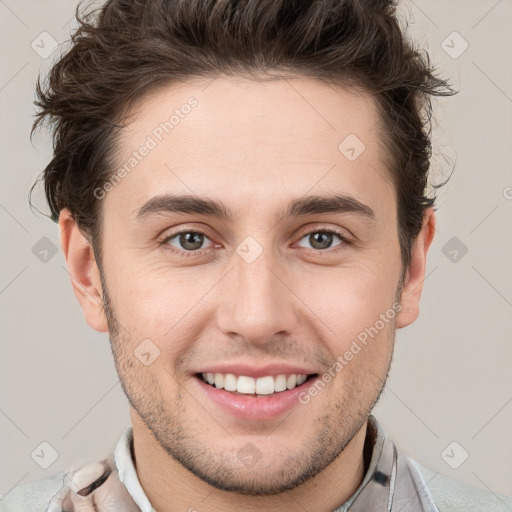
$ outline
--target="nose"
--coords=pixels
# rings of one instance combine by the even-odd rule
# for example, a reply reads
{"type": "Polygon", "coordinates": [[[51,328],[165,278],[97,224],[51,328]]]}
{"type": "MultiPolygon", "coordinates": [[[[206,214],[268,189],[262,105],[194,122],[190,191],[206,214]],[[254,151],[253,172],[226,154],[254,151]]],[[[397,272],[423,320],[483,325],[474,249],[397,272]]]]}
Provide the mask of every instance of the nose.
{"type": "Polygon", "coordinates": [[[249,262],[235,253],[232,260],[232,269],[222,281],[222,289],[218,290],[221,305],[216,309],[217,327],[225,334],[231,336],[238,335],[251,344],[261,345],[275,339],[277,335],[288,335],[294,331],[298,322],[296,308],[297,300],[289,282],[290,277],[283,262],[278,262],[278,256],[271,254],[272,250],[266,250],[255,261],[249,262]]]}

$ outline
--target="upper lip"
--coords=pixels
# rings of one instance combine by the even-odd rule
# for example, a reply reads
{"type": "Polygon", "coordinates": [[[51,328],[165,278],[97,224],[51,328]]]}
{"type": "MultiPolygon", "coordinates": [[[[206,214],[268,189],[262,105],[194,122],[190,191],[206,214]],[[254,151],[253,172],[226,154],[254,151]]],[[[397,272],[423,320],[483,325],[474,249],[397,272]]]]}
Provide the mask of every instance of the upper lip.
{"type": "Polygon", "coordinates": [[[275,363],[258,366],[246,363],[232,364],[228,364],[216,364],[205,366],[193,373],[213,373],[234,374],[238,376],[247,376],[255,378],[266,376],[276,376],[282,374],[292,374],[309,375],[319,373],[312,369],[301,366],[291,365],[287,363],[275,363]]]}

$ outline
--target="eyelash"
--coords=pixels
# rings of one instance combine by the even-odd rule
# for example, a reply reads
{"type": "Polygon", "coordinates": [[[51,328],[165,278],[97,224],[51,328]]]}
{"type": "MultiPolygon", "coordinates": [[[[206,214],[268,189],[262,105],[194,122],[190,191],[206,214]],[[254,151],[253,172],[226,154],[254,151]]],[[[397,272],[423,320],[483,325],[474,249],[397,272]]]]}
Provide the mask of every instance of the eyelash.
{"type": "MultiPolygon", "coordinates": [[[[182,257],[192,257],[199,256],[210,248],[190,251],[177,249],[169,244],[168,242],[181,234],[186,233],[200,234],[211,240],[209,236],[206,232],[199,229],[184,229],[165,237],[160,243],[164,249],[169,251],[182,257]]],[[[313,253],[317,255],[321,253],[331,253],[343,249],[343,246],[351,245],[351,240],[343,233],[334,229],[319,228],[303,233],[298,240],[299,241],[308,236],[319,233],[334,234],[343,242],[337,246],[323,250],[321,249],[317,249],[303,248],[309,253],[313,253]]]]}

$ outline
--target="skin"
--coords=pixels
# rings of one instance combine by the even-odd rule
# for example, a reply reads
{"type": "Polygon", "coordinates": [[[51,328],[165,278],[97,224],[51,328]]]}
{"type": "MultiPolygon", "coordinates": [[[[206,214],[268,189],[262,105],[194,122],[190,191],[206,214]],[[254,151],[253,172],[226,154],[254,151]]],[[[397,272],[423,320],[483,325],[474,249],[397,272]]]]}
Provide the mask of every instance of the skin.
{"type": "Polygon", "coordinates": [[[117,370],[130,403],[137,473],[150,502],[159,511],[292,510],[331,511],[349,498],[364,478],[363,450],[368,416],[383,388],[391,361],[396,329],[409,325],[417,318],[427,255],[436,228],[433,209],[427,210],[403,283],[397,225],[397,204],[388,169],[377,108],[372,97],[303,77],[269,82],[222,76],[208,82],[197,81],[170,86],[146,96],[134,107],[129,125],[121,132],[116,152],[120,166],[157,126],[192,95],[199,103],[102,201],[102,276],[89,243],[66,209],[60,214],[61,244],[86,321],[95,331],[109,332],[117,370]],[[402,310],[306,405],[299,404],[275,420],[243,420],[224,411],[200,394],[192,373],[203,365],[226,362],[307,364],[322,376],[358,337],[399,299],[402,310]],[[191,194],[220,201],[235,214],[231,222],[198,213],[180,214],[162,212],[137,221],[136,212],[151,198],[164,193],[191,194]],[[351,196],[374,210],[375,219],[354,212],[318,213],[275,221],[274,216],[295,198],[336,194],[351,196]],[[200,252],[185,258],[167,248],[188,252],[178,238],[164,240],[182,229],[206,232],[200,252]],[[352,163],[337,148],[350,133],[365,143],[366,150],[352,163]],[[262,254],[251,264],[240,257],[235,248],[249,235],[261,246],[262,254]],[[135,358],[134,349],[149,338],[161,353],[148,367],[135,358]],[[244,467],[236,453],[250,441],[262,456],[253,467],[244,467]],[[311,235],[322,229],[342,232],[351,242],[344,242],[335,235],[319,249],[311,235]]]}

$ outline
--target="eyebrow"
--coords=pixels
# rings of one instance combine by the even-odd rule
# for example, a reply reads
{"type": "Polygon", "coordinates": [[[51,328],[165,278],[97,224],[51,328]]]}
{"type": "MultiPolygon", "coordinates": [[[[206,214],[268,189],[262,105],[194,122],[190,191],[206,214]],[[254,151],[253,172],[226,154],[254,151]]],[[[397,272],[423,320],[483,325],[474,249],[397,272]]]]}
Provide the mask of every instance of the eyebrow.
{"type": "MultiPolygon", "coordinates": [[[[175,195],[167,194],[153,197],[146,202],[141,208],[136,211],[135,220],[142,221],[151,216],[169,213],[196,214],[215,217],[228,222],[233,221],[235,214],[221,202],[208,198],[203,198],[192,195],[175,195]]],[[[276,215],[275,222],[279,222],[287,218],[326,213],[354,213],[375,220],[376,216],[373,210],[367,205],[353,197],[345,195],[332,195],[328,196],[308,196],[291,201],[284,210],[276,215]]]]}

